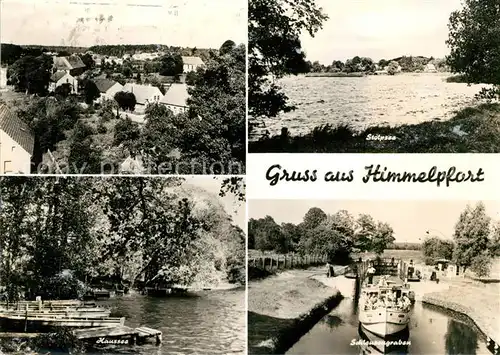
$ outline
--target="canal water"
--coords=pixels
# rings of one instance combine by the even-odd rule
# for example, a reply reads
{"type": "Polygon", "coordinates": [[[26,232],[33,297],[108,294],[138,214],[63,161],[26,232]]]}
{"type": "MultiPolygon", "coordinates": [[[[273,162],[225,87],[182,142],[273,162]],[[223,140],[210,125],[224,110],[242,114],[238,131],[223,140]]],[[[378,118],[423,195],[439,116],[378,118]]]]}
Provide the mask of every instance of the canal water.
{"type": "Polygon", "coordinates": [[[246,336],[245,291],[239,290],[213,291],[200,292],[191,295],[180,297],[157,298],[139,295],[129,295],[118,297],[99,303],[113,308],[113,314],[126,317],[125,325],[132,327],[145,326],[163,331],[163,343],[158,347],[153,343],[139,346],[110,346],[95,354],[103,355],[114,354],[164,355],[189,354],[244,354],[246,336]]]}
{"type": "Polygon", "coordinates": [[[491,354],[487,348],[484,336],[467,317],[419,302],[415,303],[409,329],[387,340],[384,347],[384,340],[361,328],[358,321],[358,308],[356,302],[349,298],[345,298],[338,307],[328,314],[294,345],[286,354],[319,354],[323,355],[330,354],[423,354],[427,355],[450,354],[491,354]]]}

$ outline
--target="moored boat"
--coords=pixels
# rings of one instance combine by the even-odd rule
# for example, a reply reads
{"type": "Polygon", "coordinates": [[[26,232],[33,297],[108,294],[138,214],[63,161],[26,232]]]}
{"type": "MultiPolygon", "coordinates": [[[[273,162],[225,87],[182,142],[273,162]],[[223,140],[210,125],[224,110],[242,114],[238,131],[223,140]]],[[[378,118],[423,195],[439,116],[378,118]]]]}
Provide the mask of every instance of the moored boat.
{"type": "Polygon", "coordinates": [[[401,331],[407,327],[410,321],[411,310],[410,289],[403,285],[389,280],[383,276],[377,285],[365,285],[362,289],[359,303],[360,309],[359,316],[359,320],[364,329],[380,336],[384,336],[396,333],[401,331]]]}
{"type": "Polygon", "coordinates": [[[1,329],[14,331],[19,330],[23,331],[28,330],[39,330],[49,328],[67,327],[70,328],[103,327],[110,327],[123,326],[126,318],[110,317],[95,318],[93,317],[69,317],[65,315],[49,314],[38,315],[24,314],[10,314],[8,312],[0,314],[1,329]]]}

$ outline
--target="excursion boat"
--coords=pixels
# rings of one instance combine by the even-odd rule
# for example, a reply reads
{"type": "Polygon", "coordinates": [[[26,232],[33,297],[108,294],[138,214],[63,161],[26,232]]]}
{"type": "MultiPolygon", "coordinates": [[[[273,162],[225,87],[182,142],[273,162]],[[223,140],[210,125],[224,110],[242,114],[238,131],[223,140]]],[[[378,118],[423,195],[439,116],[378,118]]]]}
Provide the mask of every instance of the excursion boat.
{"type": "Polygon", "coordinates": [[[376,285],[366,285],[362,288],[359,303],[359,320],[363,328],[379,336],[386,336],[400,332],[406,328],[410,321],[412,298],[414,298],[407,284],[398,283],[383,276],[376,285]]]}

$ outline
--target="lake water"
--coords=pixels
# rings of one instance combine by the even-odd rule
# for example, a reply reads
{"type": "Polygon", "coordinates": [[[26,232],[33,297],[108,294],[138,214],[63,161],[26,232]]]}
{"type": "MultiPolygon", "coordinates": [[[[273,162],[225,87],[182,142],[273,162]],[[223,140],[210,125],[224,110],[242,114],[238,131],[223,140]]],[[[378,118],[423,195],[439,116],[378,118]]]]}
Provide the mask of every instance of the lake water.
{"type": "Polygon", "coordinates": [[[155,355],[196,354],[243,354],[245,349],[246,331],[245,294],[244,290],[231,290],[229,291],[213,291],[201,292],[189,297],[181,297],[159,298],[136,295],[118,297],[98,303],[113,307],[113,311],[126,318],[125,325],[132,327],[145,326],[163,331],[163,343],[158,347],[154,343],[138,346],[111,346],[100,354],[141,354],[155,355]]]}
{"type": "Polygon", "coordinates": [[[374,344],[381,339],[359,327],[357,306],[351,299],[345,298],[338,307],[320,321],[289,350],[286,354],[322,354],[424,354],[428,355],[449,354],[491,354],[486,346],[485,340],[477,328],[466,318],[455,313],[448,312],[437,307],[425,305],[419,302],[415,303],[408,331],[400,333],[397,337],[387,340],[398,341],[406,341],[406,345],[393,346],[386,348],[374,344]],[[366,340],[362,345],[358,340],[366,340]],[[366,344],[371,341],[372,346],[366,344]]]}
{"type": "Polygon", "coordinates": [[[392,76],[369,76],[357,78],[313,77],[298,76],[284,78],[278,82],[289,97],[291,103],[297,106],[296,110],[282,115],[277,119],[265,119],[252,135],[251,139],[257,139],[267,130],[272,135],[280,134],[282,127],[288,127],[291,135],[306,134],[316,127],[327,124],[347,123],[356,129],[364,129],[371,125],[386,125],[395,126],[403,124],[412,124],[437,119],[442,120],[449,119],[455,111],[477,103],[474,97],[485,85],[469,85],[461,83],[448,83],[444,80],[451,74],[403,74],[392,76]]]}

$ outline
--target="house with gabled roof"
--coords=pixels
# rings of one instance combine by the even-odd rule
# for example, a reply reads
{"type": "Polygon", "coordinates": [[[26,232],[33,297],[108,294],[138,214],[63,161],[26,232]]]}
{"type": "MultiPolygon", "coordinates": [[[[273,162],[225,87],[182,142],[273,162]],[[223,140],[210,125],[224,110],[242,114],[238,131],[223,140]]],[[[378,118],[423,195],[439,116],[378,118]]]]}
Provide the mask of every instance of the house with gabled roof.
{"type": "Polygon", "coordinates": [[[53,92],[58,87],[63,85],[64,84],[69,84],[71,89],[71,94],[77,94],[78,92],[78,80],[74,77],[68,72],[64,71],[58,71],[51,75],[49,86],[49,91],[53,92]]]}
{"type": "Polygon", "coordinates": [[[0,104],[0,174],[11,173],[18,173],[29,174],[31,171],[31,159],[34,149],[34,136],[28,125],[4,104],[0,104]]]}
{"type": "Polygon", "coordinates": [[[196,71],[198,67],[200,67],[204,66],[204,62],[203,61],[200,57],[194,56],[182,56],[183,64],[183,72],[186,73],[193,71],[196,71]]]}
{"type": "Polygon", "coordinates": [[[188,110],[188,106],[187,102],[189,95],[186,84],[180,84],[172,84],[160,101],[160,103],[164,105],[168,108],[175,114],[183,113],[188,110]]]}
{"type": "Polygon", "coordinates": [[[86,67],[80,57],[76,55],[64,57],[53,57],[53,64],[56,71],[65,71],[74,76],[78,76],[84,73],[86,67]]]}
{"type": "Polygon", "coordinates": [[[136,111],[143,112],[148,104],[159,103],[163,95],[159,88],[154,86],[148,85],[142,85],[130,83],[126,83],[123,88],[122,91],[134,93],[137,103],[136,107],[136,111]]]}
{"type": "Polygon", "coordinates": [[[122,91],[123,91],[123,85],[122,85],[118,82],[108,79],[103,78],[101,79],[97,79],[96,78],[95,83],[100,92],[100,98],[96,100],[101,103],[107,100],[113,100],[116,93],[122,91]]]}

